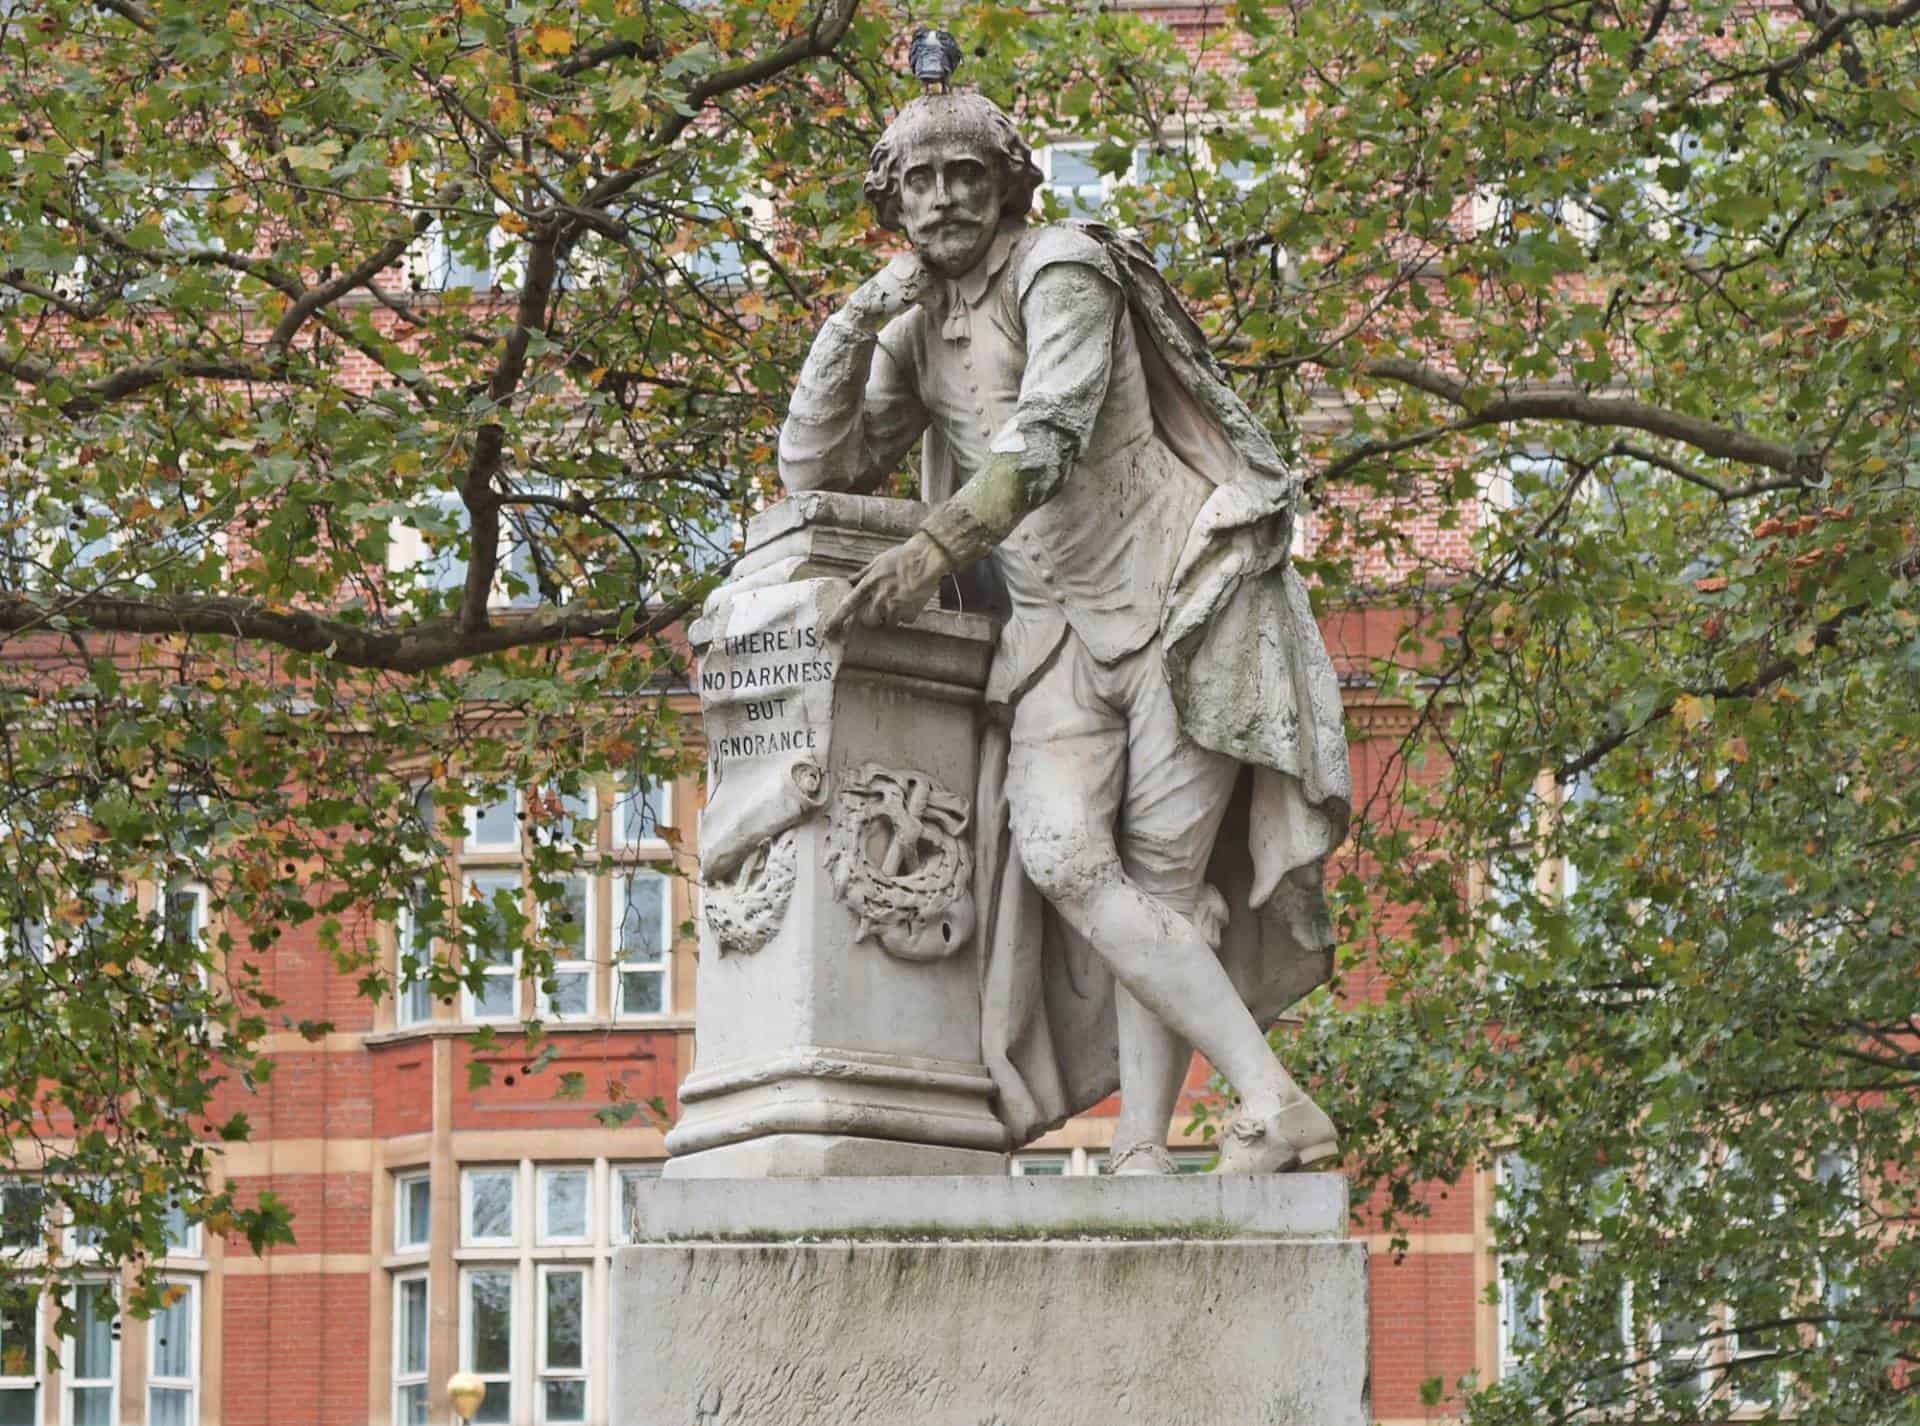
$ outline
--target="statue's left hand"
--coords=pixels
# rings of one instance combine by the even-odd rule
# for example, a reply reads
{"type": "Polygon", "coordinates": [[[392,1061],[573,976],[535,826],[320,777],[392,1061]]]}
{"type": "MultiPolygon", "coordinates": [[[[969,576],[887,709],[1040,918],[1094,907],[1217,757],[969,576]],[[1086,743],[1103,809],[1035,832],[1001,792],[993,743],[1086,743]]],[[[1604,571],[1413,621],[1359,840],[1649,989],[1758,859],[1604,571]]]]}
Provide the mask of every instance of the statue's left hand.
{"type": "Polygon", "coordinates": [[[921,532],[876,558],[861,573],[848,597],[822,625],[822,632],[830,638],[840,635],[855,619],[867,626],[908,623],[919,615],[949,569],[949,562],[938,544],[921,532]]]}

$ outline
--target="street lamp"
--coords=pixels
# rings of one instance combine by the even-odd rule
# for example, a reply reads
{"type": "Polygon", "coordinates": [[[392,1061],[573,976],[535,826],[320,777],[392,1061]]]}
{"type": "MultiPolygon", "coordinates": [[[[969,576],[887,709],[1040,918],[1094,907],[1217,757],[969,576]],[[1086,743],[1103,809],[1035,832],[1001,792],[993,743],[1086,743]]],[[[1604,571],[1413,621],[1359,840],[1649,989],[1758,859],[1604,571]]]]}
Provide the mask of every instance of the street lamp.
{"type": "Polygon", "coordinates": [[[448,1379],[446,1386],[447,1399],[454,1412],[462,1422],[470,1421],[481,1404],[486,1394],[486,1383],[474,1373],[462,1371],[455,1374],[448,1379]]]}

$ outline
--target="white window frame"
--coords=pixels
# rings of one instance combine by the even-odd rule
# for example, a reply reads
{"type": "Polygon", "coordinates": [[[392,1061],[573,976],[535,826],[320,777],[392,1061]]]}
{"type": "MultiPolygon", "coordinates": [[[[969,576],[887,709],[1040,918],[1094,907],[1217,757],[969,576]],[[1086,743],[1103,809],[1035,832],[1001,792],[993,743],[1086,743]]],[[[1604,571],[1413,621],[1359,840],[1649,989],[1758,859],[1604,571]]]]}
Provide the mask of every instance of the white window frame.
{"type": "Polygon", "coordinates": [[[411,1387],[426,1390],[431,1415],[430,1367],[431,1357],[431,1274],[423,1269],[394,1274],[392,1297],[392,1384],[391,1403],[392,1421],[398,1426],[408,1420],[403,1405],[404,1395],[411,1387]],[[427,1324],[427,1341],[424,1358],[415,1371],[405,1367],[405,1310],[403,1306],[408,1287],[417,1283],[422,1290],[421,1309],[427,1324]]]}
{"type": "Polygon", "coordinates": [[[508,1366],[504,1378],[498,1373],[481,1375],[489,1397],[503,1390],[507,1393],[506,1420],[519,1421],[513,1389],[522,1362],[523,1286],[525,1275],[516,1261],[463,1264],[459,1271],[459,1358],[461,1370],[478,1373],[474,1363],[473,1344],[474,1317],[472,1283],[478,1274],[501,1274],[508,1279],[508,1366]]]}
{"type": "MultiPolygon", "coordinates": [[[[106,1388],[111,1405],[109,1420],[117,1422],[120,1414],[119,1383],[121,1364],[120,1332],[109,1330],[109,1376],[78,1378],[75,1363],[77,1341],[71,1336],[62,1338],[60,1354],[61,1383],[60,1426],[75,1426],[74,1394],[79,1391],[106,1388]]],[[[116,1321],[120,1314],[118,1295],[109,1279],[92,1278],[76,1280],[70,1287],[76,1313],[78,1309],[78,1292],[82,1289],[107,1287],[114,1300],[116,1321]]]]}
{"type": "Polygon", "coordinates": [[[519,1210],[520,1173],[517,1166],[509,1164],[475,1164],[461,1166],[461,1216],[459,1240],[461,1248],[501,1248],[518,1246],[522,1219],[519,1210]],[[473,1195],[476,1178],[495,1174],[507,1177],[513,1186],[509,1198],[509,1221],[507,1234],[499,1237],[480,1237],[474,1232],[473,1195]]]}
{"type": "MultiPolygon", "coordinates": [[[[1068,218],[1082,217],[1097,220],[1104,220],[1106,206],[1118,181],[1115,176],[1095,171],[1099,191],[1098,200],[1090,213],[1076,210],[1074,203],[1086,201],[1081,195],[1094,187],[1093,183],[1072,184],[1075,196],[1070,198],[1056,190],[1055,168],[1057,156],[1064,153],[1090,159],[1098,145],[1090,141],[1069,140],[1040,146],[1033,151],[1033,158],[1042,175],[1042,182],[1035,194],[1048,193],[1061,200],[1068,218]]],[[[1137,162],[1137,154],[1130,160],[1129,173],[1137,162]]]]}
{"type": "Polygon", "coordinates": [[[397,1253],[426,1252],[430,1249],[432,1208],[431,1191],[431,1172],[427,1170],[400,1172],[393,1177],[394,1197],[393,1250],[397,1253]],[[417,1240],[408,1237],[410,1218],[410,1187],[423,1184],[427,1187],[427,1200],[425,1220],[419,1226],[422,1232],[417,1240]]]}
{"type": "MultiPolygon", "coordinates": [[[[590,867],[581,867],[562,873],[567,880],[579,879],[583,886],[582,919],[577,954],[563,959],[556,953],[551,972],[557,980],[563,973],[583,979],[587,989],[584,1007],[570,1014],[582,1019],[593,1016],[597,1009],[595,951],[598,944],[597,934],[599,878],[590,867]]],[[[536,987],[539,1014],[543,1017],[564,1018],[543,984],[536,987]]],[[[542,930],[546,930],[550,908],[543,902],[540,907],[542,930]]]]}
{"type": "Polygon", "coordinates": [[[595,1193],[593,1164],[589,1162],[578,1164],[555,1163],[538,1165],[535,1175],[536,1196],[535,1241],[538,1247],[587,1245],[592,1242],[594,1233],[595,1193]],[[561,1175],[577,1175],[584,1183],[584,1198],[580,1233],[571,1235],[558,1235],[549,1226],[547,1187],[548,1181],[561,1175]]]}
{"type": "Polygon", "coordinates": [[[188,1353],[189,1373],[186,1377],[168,1377],[160,1375],[157,1369],[162,1314],[156,1312],[147,1322],[147,1375],[145,1405],[149,1422],[157,1418],[153,1408],[153,1394],[156,1389],[184,1392],[188,1398],[187,1422],[197,1422],[199,1418],[202,1336],[203,1329],[201,1284],[197,1278],[178,1277],[163,1279],[167,1286],[183,1291],[189,1306],[185,1316],[190,1337],[188,1353]]]}
{"type": "Polygon", "coordinates": [[[536,1333],[534,1359],[536,1367],[533,1382],[536,1418],[543,1426],[547,1423],[545,1386],[551,1381],[578,1381],[582,1384],[583,1422],[591,1418],[591,1391],[594,1333],[593,1307],[594,1275],[593,1264],[586,1262],[544,1262],[536,1265],[534,1284],[536,1302],[535,1323],[536,1333]],[[553,1368],[548,1361],[548,1281],[557,1274],[575,1275],[580,1279],[581,1357],[579,1367],[553,1368]]]}
{"type": "Polygon", "coordinates": [[[1022,1152],[1009,1155],[1009,1175],[1016,1177],[1064,1177],[1073,1176],[1072,1153],[1061,1151],[1042,1151],[1029,1153],[1022,1152]]]}
{"type": "Polygon", "coordinates": [[[664,866],[637,864],[625,868],[610,877],[609,956],[613,978],[612,997],[616,1020],[647,1020],[670,1014],[673,1010],[672,960],[675,924],[674,920],[672,876],[664,866]],[[657,876],[662,880],[660,945],[654,958],[643,960],[627,956],[620,939],[626,918],[629,885],[637,876],[657,876]],[[661,983],[661,1002],[658,1010],[629,1010],[626,1005],[623,971],[659,972],[661,983]]]}
{"type": "MultiPolygon", "coordinates": [[[[76,1261],[87,1261],[97,1257],[99,1250],[98,1244],[81,1241],[81,1227],[71,1221],[70,1219],[61,1228],[61,1246],[66,1256],[76,1261]]],[[[96,1197],[106,1193],[108,1185],[102,1180],[87,1180],[70,1184],[70,1188],[77,1196],[96,1197]]],[[[43,1212],[51,1205],[51,1199],[43,1200],[43,1212]]]]}
{"type": "Polygon", "coordinates": [[[16,1244],[9,1244],[0,1239],[0,1261],[16,1261],[23,1256],[41,1253],[43,1247],[49,1204],[49,1199],[44,1182],[33,1176],[16,1175],[0,1179],[0,1216],[5,1213],[5,1198],[15,1193],[38,1196],[39,1209],[35,1219],[32,1240],[16,1244]]]}
{"type": "MultiPolygon", "coordinates": [[[[475,1023],[517,1023],[520,1019],[520,992],[522,976],[522,948],[516,943],[507,962],[487,962],[481,973],[486,981],[503,980],[512,986],[511,1007],[506,1013],[482,1015],[478,996],[471,987],[462,985],[463,1019],[475,1023]]],[[[512,878],[518,894],[525,895],[519,866],[479,866],[466,868],[462,874],[462,909],[473,899],[475,881],[495,877],[512,878]]],[[[493,899],[490,892],[485,900],[493,899]]]]}

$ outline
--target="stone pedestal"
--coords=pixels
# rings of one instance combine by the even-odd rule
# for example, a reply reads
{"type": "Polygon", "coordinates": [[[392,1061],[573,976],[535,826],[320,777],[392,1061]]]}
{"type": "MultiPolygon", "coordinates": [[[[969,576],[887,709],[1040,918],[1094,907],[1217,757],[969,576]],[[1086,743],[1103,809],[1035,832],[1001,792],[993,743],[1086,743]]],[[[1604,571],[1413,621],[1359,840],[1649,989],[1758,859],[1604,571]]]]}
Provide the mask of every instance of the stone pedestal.
{"type": "Polygon", "coordinates": [[[989,1107],[992,1085],[980,1060],[978,961],[971,928],[970,815],[977,765],[979,707],[994,639],[986,617],[934,608],[906,629],[856,629],[830,647],[819,627],[863,564],[916,529],[924,508],[912,502],[814,492],[793,497],[754,519],[738,573],[693,627],[709,753],[709,805],[701,827],[703,866],[695,1069],[680,1087],[681,1116],[668,1138],[668,1177],[1004,1173],[1005,1133],[989,1107]]]}
{"type": "Polygon", "coordinates": [[[616,1253],[613,1275],[614,1426],[1056,1426],[1367,1426],[1369,1413],[1366,1245],[1347,1239],[1345,1181],[1330,1175],[1272,1177],[848,1179],[734,1184],[662,1182],[644,1187],[634,1228],[641,1241],[616,1253]]]}

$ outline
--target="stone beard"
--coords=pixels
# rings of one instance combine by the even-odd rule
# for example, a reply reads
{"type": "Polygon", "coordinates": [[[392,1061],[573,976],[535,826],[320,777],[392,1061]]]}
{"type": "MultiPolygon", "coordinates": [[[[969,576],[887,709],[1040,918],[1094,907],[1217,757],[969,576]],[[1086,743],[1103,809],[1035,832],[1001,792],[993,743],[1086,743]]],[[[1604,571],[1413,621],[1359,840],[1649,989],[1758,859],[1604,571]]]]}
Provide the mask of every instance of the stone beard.
{"type": "Polygon", "coordinates": [[[911,621],[942,577],[985,559],[1003,619],[986,698],[1008,714],[986,737],[975,819],[976,845],[996,894],[983,910],[983,1052],[1009,1134],[1021,1143],[1112,1091],[1116,1063],[1123,1105],[1113,1148],[1116,1172],[1167,1172],[1166,1128],[1195,1045],[1230,1079],[1243,1107],[1221,1141],[1223,1171],[1301,1168],[1336,1152],[1334,1130],[1270,1052],[1262,1026],[1327,972],[1330,940],[1320,885],[1321,862],[1343,834],[1350,788],[1336,682],[1287,550],[1297,486],[1139,247],[1091,224],[1027,225],[1033,166],[1006,116],[975,94],[929,95],[909,105],[877,149],[868,187],[884,222],[904,228],[916,249],[861,288],[821,329],[795,391],[779,452],[789,489],[870,490],[923,440],[923,494],[936,508],[913,539],[870,564],[835,617],[836,625],[911,621]],[[1072,964],[1074,939],[1095,952],[1094,976],[1072,964]],[[1041,897],[1072,935],[1050,932],[1041,897]]]}

